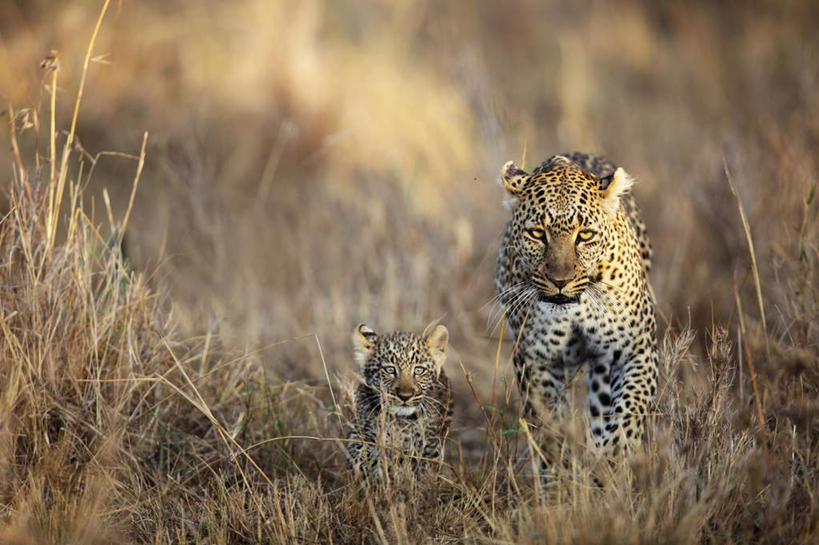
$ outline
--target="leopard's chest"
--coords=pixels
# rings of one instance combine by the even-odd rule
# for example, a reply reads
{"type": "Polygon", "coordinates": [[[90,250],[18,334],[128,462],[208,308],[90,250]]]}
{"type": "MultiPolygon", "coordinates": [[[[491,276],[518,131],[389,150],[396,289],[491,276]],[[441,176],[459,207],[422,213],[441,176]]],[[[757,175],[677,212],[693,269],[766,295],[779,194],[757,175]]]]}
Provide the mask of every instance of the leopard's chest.
{"type": "Polygon", "coordinates": [[[620,312],[602,305],[584,293],[577,304],[559,305],[543,302],[535,302],[528,311],[528,315],[517,321],[509,320],[516,335],[520,333],[520,349],[525,353],[528,361],[542,361],[546,359],[552,361],[554,366],[572,370],[591,358],[619,347],[625,342],[626,317],[620,312]]]}
{"type": "Polygon", "coordinates": [[[422,450],[424,442],[426,423],[427,419],[423,417],[412,418],[402,417],[392,417],[384,422],[384,437],[388,446],[392,448],[408,454],[418,453],[422,450]]]}

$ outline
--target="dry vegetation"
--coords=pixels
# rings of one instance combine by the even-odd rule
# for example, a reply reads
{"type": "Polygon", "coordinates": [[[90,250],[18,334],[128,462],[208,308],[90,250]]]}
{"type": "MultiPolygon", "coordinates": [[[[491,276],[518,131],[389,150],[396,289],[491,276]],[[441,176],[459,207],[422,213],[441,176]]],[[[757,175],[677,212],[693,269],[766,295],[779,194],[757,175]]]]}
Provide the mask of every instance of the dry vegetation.
{"type": "Polygon", "coordinates": [[[0,230],[0,544],[204,543],[816,543],[819,536],[819,236],[815,195],[819,138],[819,10],[814,2],[711,3],[461,2],[179,1],[112,2],[106,13],[84,77],[83,62],[102,2],[29,1],[0,3],[0,85],[10,129],[2,132],[4,191],[0,230]],[[493,263],[506,215],[494,177],[510,157],[531,166],[553,152],[575,149],[605,153],[632,173],[657,252],[653,280],[661,318],[662,382],[644,451],[610,466],[584,448],[582,411],[557,426],[521,427],[508,366],[511,340],[500,335],[491,306],[493,263]],[[350,481],[337,440],[355,374],[348,338],[355,323],[418,330],[439,317],[452,333],[447,372],[454,379],[457,404],[447,466],[435,481],[413,484],[404,476],[367,488],[350,481]],[[542,492],[527,463],[531,444],[545,435],[562,445],[564,460],[542,492]],[[37,66],[50,49],[59,49],[57,72],[37,66]],[[73,128],[76,93],[85,80],[78,118],[73,128]]]}

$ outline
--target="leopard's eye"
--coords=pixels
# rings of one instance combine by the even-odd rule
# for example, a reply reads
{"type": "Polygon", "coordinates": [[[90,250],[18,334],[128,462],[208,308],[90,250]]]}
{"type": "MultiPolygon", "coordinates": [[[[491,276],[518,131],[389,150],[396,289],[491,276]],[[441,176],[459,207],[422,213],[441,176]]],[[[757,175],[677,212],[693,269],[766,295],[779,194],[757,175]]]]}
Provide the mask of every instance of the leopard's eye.
{"type": "Polygon", "coordinates": [[[578,232],[576,241],[581,242],[587,242],[591,240],[595,236],[595,232],[591,230],[586,229],[578,232]]]}
{"type": "Polygon", "coordinates": [[[530,238],[541,241],[545,239],[545,231],[541,229],[535,228],[526,229],[526,233],[530,238]]]}
{"type": "Polygon", "coordinates": [[[419,367],[415,367],[413,370],[413,374],[417,377],[423,376],[426,372],[428,370],[424,367],[420,367],[419,365],[419,367]]]}
{"type": "Polygon", "coordinates": [[[389,375],[394,376],[396,375],[396,370],[395,366],[386,366],[382,367],[382,371],[389,375]]]}

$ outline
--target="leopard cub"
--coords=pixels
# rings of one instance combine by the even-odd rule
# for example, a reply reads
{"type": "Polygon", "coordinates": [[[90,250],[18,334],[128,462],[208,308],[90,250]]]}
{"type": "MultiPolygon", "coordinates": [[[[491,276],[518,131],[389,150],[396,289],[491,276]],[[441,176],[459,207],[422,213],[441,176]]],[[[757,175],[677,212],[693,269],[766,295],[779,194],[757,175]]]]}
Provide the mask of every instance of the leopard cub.
{"type": "Polygon", "coordinates": [[[363,323],[354,329],[353,338],[355,356],[361,370],[362,379],[357,388],[353,427],[347,432],[347,458],[349,466],[356,470],[380,473],[384,462],[389,466],[394,460],[409,459],[416,471],[443,460],[444,444],[451,423],[451,399],[450,384],[443,370],[448,334],[447,328],[439,324],[429,335],[423,336],[407,332],[396,332],[380,336],[363,323]]]}

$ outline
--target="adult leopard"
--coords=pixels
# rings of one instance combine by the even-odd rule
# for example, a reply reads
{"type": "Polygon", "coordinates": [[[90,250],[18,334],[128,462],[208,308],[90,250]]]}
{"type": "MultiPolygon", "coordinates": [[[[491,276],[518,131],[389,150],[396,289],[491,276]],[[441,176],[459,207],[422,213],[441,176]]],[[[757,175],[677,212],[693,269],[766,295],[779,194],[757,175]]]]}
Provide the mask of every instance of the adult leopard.
{"type": "Polygon", "coordinates": [[[602,157],[578,152],[551,156],[529,175],[509,161],[502,169],[501,181],[511,197],[512,217],[507,226],[496,265],[495,282],[498,298],[518,342],[514,356],[518,384],[528,413],[560,410],[566,403],[566,382],[587,362],[588,409],[594,442],[608,451],[631,447],[642,439],[644,417],[657,390],[658,366],[653,300],[648,280],[652,252],[644,224],[630,192],[632,180],[625,171],[602,157]]]}

